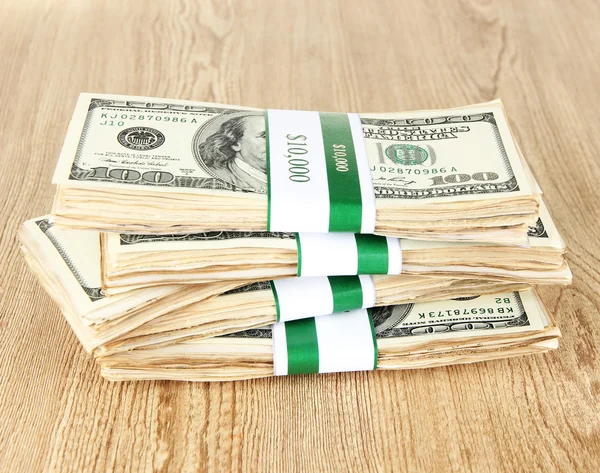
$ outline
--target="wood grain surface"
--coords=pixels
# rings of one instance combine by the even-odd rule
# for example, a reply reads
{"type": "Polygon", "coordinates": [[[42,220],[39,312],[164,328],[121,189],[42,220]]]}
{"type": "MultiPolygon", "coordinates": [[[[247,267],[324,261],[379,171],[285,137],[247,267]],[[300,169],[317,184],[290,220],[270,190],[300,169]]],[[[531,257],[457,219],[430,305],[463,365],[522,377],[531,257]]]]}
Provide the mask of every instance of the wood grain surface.
{"type": "Polygon", "coordinates": [[[341,471],[596,472],[600,470],[600,198],[597,187],[600,180],[600,4],[596,1],[520,1],[358,1],[340,0],[207,1],[0,0],[0,472],[50,472],[341,471]],[[54,305],[28,271],[19,252],[15,234],[21,221],[49,212],[54,190],[50,180],[77,96],[82,91],[143,95],[219,102],[260,107],[373,112],[450,107],[502,97],[520,143],[545,193],[545,198],[567,243],[575,281],[569,288],[541,288],[544,301],[555,316],[564,336],[560,349],[550,354],[465,366],[414,371],[302,376],[246,382],[205,384],[167,382],[111,383],[103,380],[54,305]]]}

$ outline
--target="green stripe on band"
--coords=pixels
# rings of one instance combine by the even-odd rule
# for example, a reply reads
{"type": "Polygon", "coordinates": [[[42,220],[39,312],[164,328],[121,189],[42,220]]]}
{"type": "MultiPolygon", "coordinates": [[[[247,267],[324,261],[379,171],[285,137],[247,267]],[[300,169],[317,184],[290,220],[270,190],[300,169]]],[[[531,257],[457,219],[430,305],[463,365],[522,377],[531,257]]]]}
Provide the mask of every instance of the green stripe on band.
{"type": "Polygon", "coordinates": [[[285,328],[287,344],[288,362],[288,374],[294,374],[319,373],[319,355],[318,342],[315,322],[315,318],[308,318],[285,323],[285,328]]]}
{"type": "Polygon", "coordinates": [[[363,292],[361,283],[358,276],[329,276],[328,278],[331,288],[333,296],[333,312],[342,312],[350,310],[362,308],[363,300],[363,292]]]}
{"type": "Polygon", "coordinates": [[[371,312],[365,309],[359,309],[334,314],[276,324],[273,325],[273,351],[274,369],[276,375],[316,373],[327,373],[377,369],[378,351],[374,324],[371,312]]]}
{"type": "Polygon", "coordinates": [[[358,274],[388,274],[389,259],[387,241],[386,237],[362,234],[355,234],[358,256],[358,274]]]}
{"type": "Polygon", "coordinates": [[[270,286],[273,293],[274,298],[276,306],[276,322],[280,322],[280,304],[278,295],[276,287],[273,281],[270,281],[270,286]]]}
{"type": "Polygon", "coordinates": [[[372,313],[372,309],[367,309],[371,331],[373,343],[374,351],[374,361],[373,370],[376,370],[378,365],[378,346],[377,342],[376,335],[372,313]]]}
{"type": "Polygon", "coordinates": [[[297,277],[301,277],[302,275],[302,248],[299,233],[295,233],[295,237],[297,248],[297,277]]]}
{"type": "Polygon", "coordinates": [[[347,114],[327,113],[319,113],[320,117],[326,163],[330,204],[329,227],[329,232],[360,232],[362,224],[362,201],[357,163],[350,123],[347,114]]]}

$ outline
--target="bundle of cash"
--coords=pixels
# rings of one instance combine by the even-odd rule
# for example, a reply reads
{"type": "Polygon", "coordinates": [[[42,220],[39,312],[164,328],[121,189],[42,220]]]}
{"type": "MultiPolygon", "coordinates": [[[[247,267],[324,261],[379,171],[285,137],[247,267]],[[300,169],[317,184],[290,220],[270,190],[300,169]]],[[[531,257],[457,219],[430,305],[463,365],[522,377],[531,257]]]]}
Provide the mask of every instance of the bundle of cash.
{"type": "Polygon", "coordinates": [[[423,240],[450,241],[474,241],[521,245],[527,242],[527,228],[537,222],[540,192],[512,136],[500,101],[453,109],[401,113],[346,115],[299,112],[286,122],[289,112],[253,109],[187,101],[130,96],[81,94],[71,121],[53,180],[58,186],[52,213],[57,224],[85,229],[126,233],[159,234],[186,234],[217,231],[309,231],[289,222],[289,215],[297,215],[294,205],[301,200],[305,215],[328,226],[326,231],[341,231],[352,224],[350,216],[358,211],[359,225],[355,232],[423,240]],[[325,152],[322,164],[306,157],[325,152]],[[354,167],[348,155],[365,156],[354,167]]]}
{"type": "MultiPolygon", "coordinates": [[[[376,370],[423,368],[488,360],[545,352],[557,348],[560,333],[533,290],[522,293],[517,292],[440,302],[430,302],[382,307],[371,310],[376,341],[375,346],[376,370]]],[[[158,336],[155,345],[113,353],[101,354],[97,357],[104,376],[113,380],[132,380],[165,379],[195,381],[227,381],[274,376],[274,358],[277,354],[273,344],[273,329],[266,327],[214,338],[192,338],[176,343],[163,342],[158,336]]],[[[333,355],[342,358],[352,354],[342,349],[333,355]]]]}
{"type": "MultiPolygon", "coordinates": [[[[228,280],[196,285],[170,285],[132,290],[118,295],[106,295],[100,285],[101,270],[98,232],[78,230],[54,225],[47,215],[24,223],[19,234],[26,260],[48,293],[57,303],[86,350],[90,352],[95,350],[110,351],[148,344],[148,335],[166,337],[170,340],[179,340],[194,336],[210,337],[271,324],[277,322],[277,307],[271,281],[266,281],[249,284],[245,281],[228,280]]],[[[447,276],[437,277],[403,275],[391,276],[373,276],[374,299],[370,305],[377,306],[471,296],[527,289],[529,285],[523,282],[492,281],[478,278],[462,279],[447,276]]]]}
{"type": "MultiPolygon", "coordinates": [[[[166,284],[195,284],[226,280],[262,280],[297,276],[300,264],[297,233],[270,233],[221,231],[182,235],[145,235],[102,233],[101,238],[103,286],[107,294],[118,294],[138,288],[166,284]]],[[[417,240],[402,240],[399,255],[402,274],[418,275],[450,275],[456,278],[481,278],[537,284],[570,284],[571,274],[564,257],[565,246],[546,208],[542,203],[539,220],[528,231],[529,245],[522,247],[478,243],[436,242],[417,240]]]]}

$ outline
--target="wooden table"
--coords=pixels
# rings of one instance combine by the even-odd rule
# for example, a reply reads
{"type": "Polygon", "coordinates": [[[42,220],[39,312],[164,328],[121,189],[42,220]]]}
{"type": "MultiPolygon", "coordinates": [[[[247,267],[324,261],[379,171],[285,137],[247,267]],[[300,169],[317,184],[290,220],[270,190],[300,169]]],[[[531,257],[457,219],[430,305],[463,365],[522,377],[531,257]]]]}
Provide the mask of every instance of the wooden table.
{"type": "Polygon", "coordinates": [[[600,215],[600,46],[598,2],[530,1],[331,1],[319,0],[226,2],[5,0],[0,11],[0,278],[0,472],[141,471],[168,472],[215,471],[353,471],[591,472],[600,470],[600,264],[599,253],[600,215]],[[80,90],[203,100],[259,107],[365,111],[387,111],[450,107],[502,97],[521,145],[543,189],[548,204],[567,243],[574,280],[573,286],[541,288],[544,301],[555,315],[564,335],[559,351],[550,354],[473,365],[415,371],[293,377],[246,382],[201,384],[167,382],[111,383],[102,379],[53,303],[26,268],[15,235],[21,221],[49,212],[54,190],[50,180],[77,96],[80,90]]]}

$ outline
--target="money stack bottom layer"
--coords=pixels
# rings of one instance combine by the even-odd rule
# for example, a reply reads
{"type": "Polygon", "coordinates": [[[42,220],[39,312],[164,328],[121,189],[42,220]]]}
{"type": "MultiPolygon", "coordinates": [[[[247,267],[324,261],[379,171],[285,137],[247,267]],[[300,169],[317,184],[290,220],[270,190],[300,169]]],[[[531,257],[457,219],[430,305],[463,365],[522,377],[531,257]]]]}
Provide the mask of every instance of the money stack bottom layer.
{"type": "MultiPolygon", "coordinates": [[[[57,302],[85,348],[92,352],[100,365],[103,376],[113,380],[159,379],[210,381],[246,379],[273,375],[273,348],[270,328],[264,326],[276,321],[277,314],[270,282],[222,281],[198,285],[170,285],[142,288],[107,297],[102,290],[100,236],[98,232],[75,230],[54,225],[47,216],[24,223],[20,235],[26,260],[47,291],[57,302]]],[[[429,367],[488,360],[543,352],[557,347],[560,333],[533,291],[527,291],[528,284],[518,281],[442,276],[410,275],[388,276],[373,276],[376,292],[376,307],[371,311],[375,326],[379,369],[401,369],[429,367]]]]}
{"type": "MultiPolygon", "coordinates": [[[[269,282],[256,283],[234,290],[243,283],[233,282],[186,286],[162,286],[131,291],[115,296],[105,296],[101,289],[99,236],[97,232],[72,230],[55,226],[46,217],[25,223],[20,235],[26,260],[47,291],[57,302],[85,348],[93,353],[102,368],[102,375],[115,380],[140,379],[227,380],[269,376],[273,374],[271,332],[266,325],[276,321],[275,305],[269,282]]],[[[404,369],[472,362],[545,351],[555,348],[560,334],[533,291],[518,291],[527,288],[527,284],[473,279],[401,275],[375,277],[379,307],[372,310],[379,354],[378,369],[404,369]],[[486,292],[493,293],[508,291],[497,295],[478,295],[486,292]],[[430,299],[462,298],[437,302],[430,299]]]]}
{"type": "MultiPolygon", "coordinates": [[[[560,332],[543,307],[535,292],[529,291],[477,297],[467,301],[451,301],[398,305],[372,309],[378,349],[377,370],[423,368],[490,360],[544,352],[557,348],[560,332]]],[[[98,357],[103,376],[113,380],[139,380],[162,379],[194,381],[228,381],[273,376],[273,348],[270,328],[262,328],[210,339],[190,339],[180,343],[164,344],[98,357]]]]}

